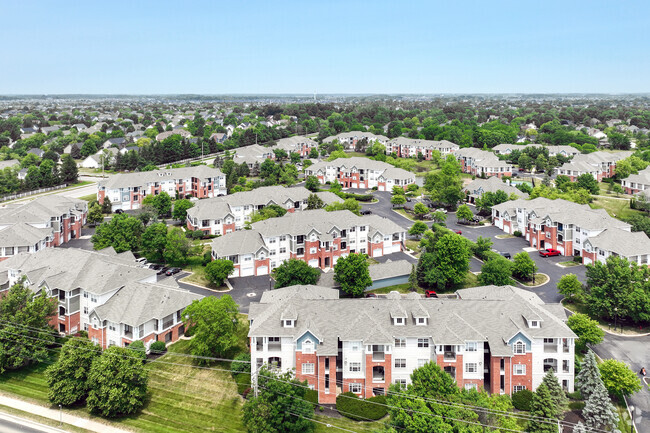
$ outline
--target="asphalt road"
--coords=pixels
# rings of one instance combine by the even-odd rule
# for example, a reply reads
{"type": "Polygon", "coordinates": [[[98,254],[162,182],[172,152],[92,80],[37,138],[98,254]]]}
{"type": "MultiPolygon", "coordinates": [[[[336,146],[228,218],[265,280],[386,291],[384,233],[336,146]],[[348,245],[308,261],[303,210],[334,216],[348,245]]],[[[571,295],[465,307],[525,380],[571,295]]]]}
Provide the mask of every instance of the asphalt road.
{"type": "Polygon", "coordinates": [[[47,428],[40,429],[36,427],[38,426],[30,422],[28,426],[24,424],[16,418],[8,419],[4,417],[0,417],[0,433],[48,433],[54,430],[47,428]]]}

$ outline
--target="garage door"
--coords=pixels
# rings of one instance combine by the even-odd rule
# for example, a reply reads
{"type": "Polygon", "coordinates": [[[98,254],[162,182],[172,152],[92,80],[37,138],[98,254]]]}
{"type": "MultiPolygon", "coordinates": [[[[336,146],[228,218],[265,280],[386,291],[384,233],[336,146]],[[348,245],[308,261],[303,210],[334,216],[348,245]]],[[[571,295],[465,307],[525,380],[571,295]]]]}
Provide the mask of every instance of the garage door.
{"type": "Polygon", "coordinates": [[[242,267],[240,276],[244,277],[247,276],[253,276],[254,274],[254,267],[252,266],[248,267],[242,267]]]}
{"type": "Polygon", "coordinates": [[[506,234],[510,234],[510,226],[506,225],[505,226],[504,224],[503,229],[506,234]]]}
{"type": "Polygon", "coordinates": [[[308,264],[310,265],[308,266],[314,267],[318,267],[318,260],[316,259],[311,259],[313,260],[309,260],[308,264]]]}
{"type": "Polygon", "coordinates": [[[257,272],[256,275],[267,275],[268,273],[268,266],[261,266],[257,268],[257,272]]]}
{"type": "Polygon", "coordinates": [[[587,257],[583,257],[583,264],[585,265],[592,264],[592,262],[591,258],[587,257]]]}
{"type": "Polygon", "coordinates": [[[239,268],[235,268],[231,274],[230,273],[230,277],[235,277],[235,278],[240,276],[239,272],[239,268]]]}
{"type": "Polygon", "coordinates": [[[559,250],[561,254],[564,255],[564,251],[563,247],[559,246],[557,248],[558,252],[559,250]]]}
{"type": "Polygon", "coordinates": [[[382,255],[382,248],[377,248],[373,250],[373,257],[378,257],[382,255]]]}
{"type": "Polygon", "coordinates": [[[397,244],[393,244],[392,249],[392,253],[399,252],[401,251],[401,246],[398,242],[397,244]]]}

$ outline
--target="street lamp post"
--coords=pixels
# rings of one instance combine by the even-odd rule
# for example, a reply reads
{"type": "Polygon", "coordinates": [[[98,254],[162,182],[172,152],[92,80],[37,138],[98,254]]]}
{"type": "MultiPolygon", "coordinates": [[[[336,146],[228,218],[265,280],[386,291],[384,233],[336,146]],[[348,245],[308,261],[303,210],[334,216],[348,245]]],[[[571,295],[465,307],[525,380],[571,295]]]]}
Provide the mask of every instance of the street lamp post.
{"type": "Polygon", "coordinates": [[[270,274],[269,275],[269,291],[272,290],[272,278],[270,274]]]}
{"type": "Polygon", "coordinates": [[[60,427],[62,427],[62,406],[63,405],[59,404],[60,414],[60,427]]]}
{"type": "Polygon", "coordinates": [[[617,325],[617,316],[618,308],[616,307],[614,308],[615,316],[615,325],[614,330],[616,333],[617,325]]]}
{"type": "Polygon", "coordinates": [[[635,408],[633,405],[629,405],[630,414],[631,418],[631,433],[634,433],[634,412],[635,408]]]}

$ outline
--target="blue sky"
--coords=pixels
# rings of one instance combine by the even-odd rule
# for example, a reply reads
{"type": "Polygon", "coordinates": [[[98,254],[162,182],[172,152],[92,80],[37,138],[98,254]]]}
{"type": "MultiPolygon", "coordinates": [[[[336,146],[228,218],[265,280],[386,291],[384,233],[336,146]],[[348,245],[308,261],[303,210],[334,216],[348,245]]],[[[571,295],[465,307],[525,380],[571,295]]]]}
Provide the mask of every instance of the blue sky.
{"type": "Polygon", "coordinates": [[[61,1],[0,0],[0,94],[75,93],[198,93],[202,94],[253,93],[453,93],[650,92],[650,1],[407,1],[356,0],[248,1],[61,1]]]}

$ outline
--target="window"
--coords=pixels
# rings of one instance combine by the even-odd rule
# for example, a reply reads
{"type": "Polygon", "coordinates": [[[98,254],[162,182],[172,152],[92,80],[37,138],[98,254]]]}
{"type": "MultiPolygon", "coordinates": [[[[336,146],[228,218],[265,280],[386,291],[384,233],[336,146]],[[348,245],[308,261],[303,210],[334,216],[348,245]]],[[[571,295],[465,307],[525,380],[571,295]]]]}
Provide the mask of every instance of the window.
{"type": "Polygon", "coordinates": [[[419,359],[418,358],[417,363],[418,368],[422,367],[428,363],[428,359],[419,359]]]}
{"type": "Polygon", "coordinates": [[[351,350],[356,352],[360,350],[360,343],[357,341],[353,341],[355,342],[351,342],[351,350]]]}
{"type": "Polygon", "coordinates": [[[349,391],[356,394],[360,394],[362,391],[362,385],[359,383],[350,383],[349,386],[349,391]]]}
{"type": "Polygon", "coordinates": [[[300,256],[304,255],[304,248],[297,248],[296,253],[299,257],[300,256]]]}
{"type": "Polygon", "coordinates": [[[394,346],[397,348],[402,348],[406,347],[406,338],[395,338],[394,342],[394,346]]]}
{"type": "Polygon", "coordinates": [[[285,242],[286,240],[286,235],[282,235],[281,237],[280,235],[280,242],[285,242]]]}
{"type": "Polygon", "coordinates": [[[544,344],[555,344],[555,342],[554,338],[544,338],[544,344]]]}
{"type": "Polygon", "coordinates": [[[539,321],[534,320],[530,322],[530,327],[533,328],[538,328],[539,326],[539,321]]]}
{"type": "Polygon", "coordinates": [[[302,374],[314,374],[314,363],[303,363],[302,366],[302,374]]]}
{"type": "Polygon", "coordinates": [[[429,346],[429,339],[427,338],[418,338],[418,348],[428,348],[429,346]]]}
{"type": "Polygon", "coordinates": [[[276,239],[274,236],[273,238],[269,238],[269,243],[273,244],[276,243],[276,239]]]}
{"type": "Polygon", "coordinates": [[[475,342],[467,342],[465,346],[465,351],[468,352],[476,352],[477,350],[477,343],[475,342]]]}
{"type": "Polygon", "coordinates": [[[404,318],[400,317],[396,317],[395,319],[394,317],[394,325],[405,325],[405,321],[404,318]]]}
{"type": "Polygon", "coordinates": [[[88,307],[85,307],[84,305],[83,310],[84,314],[88,314],[88,307]]]}
{"type": "Polygon", "coordinates": [[[97,297],[93,295],[91,295],[91,302],[96,303],[98,302],[97,297]]]}
{"type": "Polygon", "coordinates": [[[88,298],[88,293],[84,291],[83,293],[83,297],[86,298],[88,298]]]}
{"type": "Polygon", "coordinates": [[[563,365],[562,363],[563,371],[564,373],[568,373],[570,372],[570,368],[569,361],[567,360],[563,360],[563,365]]]}
{"type": "Polygon", "coordinates": [[[286,247],[282,247],[279,249],[279,253],[281,254],[285,254],[286,252],[286,247]]]}
{"type": "Polygon", "coordinates": [[[400,358],[395,358],[394,362],[395,368],[406,368],[406,359],[400,358]]]}
{"type": "Polygon", "coordinates": [[[419,326],[426,325],[427,321],[428,320],[424,317],[418,317],[417,320],[416,325],[421,325],[419,326]]]}
{"type": "Polygon", "coordinates": [[[366,226],[361,226],[359,229],[360,232],[365,232],[366,230],[366,226]]]}
{"type": "Polygon", "coordinates": [[[394,383],[400,386],[400,388],[406,388],[407,384],[407,383],[406,379],[396,379],[395,378],[394,383]]]}
{"type": "Polygon", "coordinates": [[[349,365],[349,371],[352,372],[360,372],[361,370],[361,363],[359,362],[351,362],[349,365]]]}
{"type": "Polygon", "coordinates": [[[526,373],[526,365],[524,364],[517,364],[513,365],[513,374],[516,375],[525,375],[526,373]]]}
{"type": "MultiPolygon", "coordinates": [[[[116,329],[115,325],[111,323],[110,325],[109,323],[109,330],[113,331],[117,330],[116,329]]],[[[126,333],[126,328],[125,331],[126,333]]]]}
{"type": "Polygon", "coordinates": [[[474,383],[468,383],[466,384],[465,385],[465,389],[468,390],[477,390],[477,385],[474,383]]]}
{"type": "MultiPolygon", "coordinates": [[[[270,250],[269,254],[270,256],[274,256],[276,255],[276,251],[277,250],[274,249],[270,250]]],[[[262,256],[261,258],[263,258],[262,256]]]]}
{"type": "Polygon", "coordinates": [[[526,350],[526,346],[524,342],[518,341],[513,347],[513,352],[516,354],[525,354],[526,350]]]}
{"type": "Polygon", "coordinates": [[[465,373],[476,373],[477,371],[477,364],[475,363],[466,363],[465,366],[465,373]]]}
{"type": "Polygon", "coordinates": [[[302,343],[302,352],[305,354],[309,354],[313,353],[314,349],[314,344],[312,340],[308,339],[302,343]]]}
{"type": "Polygon", "coordinates": [[[294,321],[290,319],[283,321],[283,327],[294,327],[294,321]]]}
{"type": "Polygon", "coordinates": [[[513,392],[516,392],[521,391],[526,389],[526,386],[522,385],[517,385],[513,386],[513,392]]]}

